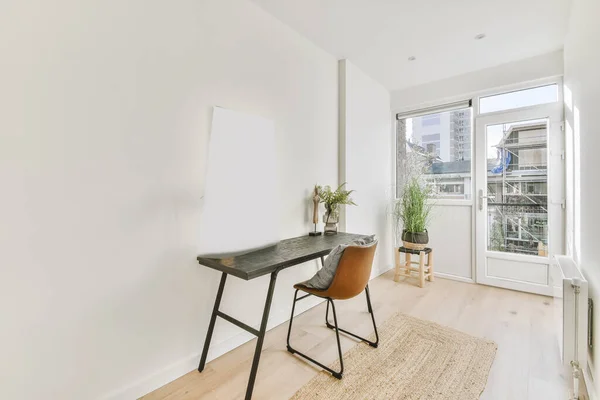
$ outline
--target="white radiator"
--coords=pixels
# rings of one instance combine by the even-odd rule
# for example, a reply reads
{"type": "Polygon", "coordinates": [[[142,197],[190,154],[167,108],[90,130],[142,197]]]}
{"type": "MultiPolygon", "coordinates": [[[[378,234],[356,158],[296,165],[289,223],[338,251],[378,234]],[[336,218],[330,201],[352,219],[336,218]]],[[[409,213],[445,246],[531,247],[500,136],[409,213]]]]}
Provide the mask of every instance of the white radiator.
{"type": "Polygon", "coordinates": [[[573,377],[572,388],[575,400],[579,398],[579,387],[580,381],[583,377],[583,369],[587,367],[588,305],[588,283],[572,258],[567,256],[555,256],[556,262],[556,267],[553,272],[554,300],[559,334],[559,344],[562,362],[567,375],[573,377]]]}

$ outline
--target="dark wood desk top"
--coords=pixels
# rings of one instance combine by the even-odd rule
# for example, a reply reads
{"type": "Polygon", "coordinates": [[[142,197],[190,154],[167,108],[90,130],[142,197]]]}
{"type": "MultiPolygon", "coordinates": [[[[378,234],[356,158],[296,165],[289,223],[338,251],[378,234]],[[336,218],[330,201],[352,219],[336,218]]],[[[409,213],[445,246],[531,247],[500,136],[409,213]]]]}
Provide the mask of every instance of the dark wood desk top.
{"type": "Polygon", "coordinates": [[[348,244],[355,240],[367,236],[358,234],[338,233],[334,235],[308,236],[308,234],[300,237],[283,240],[274,246],[233,257],[220,259],[197,257],[198,261],[201,265],[215,269],[246,280],[252,279],[286,268],[327,255],[335,247],[340,244],[348,244]]]}

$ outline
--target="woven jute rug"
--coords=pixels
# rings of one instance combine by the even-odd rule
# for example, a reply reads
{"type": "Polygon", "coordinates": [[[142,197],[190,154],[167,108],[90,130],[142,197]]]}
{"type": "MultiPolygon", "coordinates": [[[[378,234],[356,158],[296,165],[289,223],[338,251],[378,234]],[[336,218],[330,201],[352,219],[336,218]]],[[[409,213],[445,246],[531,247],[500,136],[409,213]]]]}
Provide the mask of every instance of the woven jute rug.
{"type": "MultiPolygon", "coordinates": [[[[324,372],[319,373],[293,396],[294,400],[317,399],[338,400],[389,399],[465,400],[478,399],[485,388],[489,372],[497,350],[497,345],[491,341],[475,337],[453,329],[398,313],[393,316],[380,327],[379,332],[380,341],[378,348],[373,348],[364,343],[358,344],[344,355],[344,369],[343,379],[339,380],[324,372]]],[[[331,367],[339,371],[339,362],[335,362],[331,367]]]]}

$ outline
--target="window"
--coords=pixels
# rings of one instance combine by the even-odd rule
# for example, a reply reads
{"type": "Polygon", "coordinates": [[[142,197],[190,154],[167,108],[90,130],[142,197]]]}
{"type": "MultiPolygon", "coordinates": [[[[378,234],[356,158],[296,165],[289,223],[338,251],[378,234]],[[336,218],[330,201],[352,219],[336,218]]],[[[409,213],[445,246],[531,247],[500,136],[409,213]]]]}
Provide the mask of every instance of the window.
{"type": "Polygon", "coordinates": [[[422,116],[420,120],[421,126],[425,127],[426,126],[435,126],[440,124],[440,114],[433,114],[429,115],[426,115],[422,116]]]}
{"type": "Polygon", "coordinates": [[[550,103],[557,102],[559,94],[557,84],[543,86],[510,92],[480,98],[479,103],[479,113],[481,114],[514,109],[519,108],[550,103]]]}
{"type": "Polygon", "coordinates": [[[422,139],[424,143],[433,142],[439,142],[440,140],[440,134],[427,134],[429,135],[424,135],[423,134],[422,139]]]}
{"type": "Polygon", "coordinates": [[[495,251],[535,255],[544,255],[548,240],[548,196],[547,188],[548,174],[546,156],[548,148],[547,131],[547,120],[530,120],[486,126],[487,158],[487,191],[488,249],[495,251]]]}
{"type": "Polygon", "coordinates": [[[445,106],[439,109],[429,110],[408,114],[398,114],[396,130],[397,140],[397,196],[400,196],[402,186],[407,176],[415,172],[415,167],[419,170],[438,196],[447,199],[471,199],[471,149],[472,109],[469,102],[463,102],[456,105],[445,106]]]}

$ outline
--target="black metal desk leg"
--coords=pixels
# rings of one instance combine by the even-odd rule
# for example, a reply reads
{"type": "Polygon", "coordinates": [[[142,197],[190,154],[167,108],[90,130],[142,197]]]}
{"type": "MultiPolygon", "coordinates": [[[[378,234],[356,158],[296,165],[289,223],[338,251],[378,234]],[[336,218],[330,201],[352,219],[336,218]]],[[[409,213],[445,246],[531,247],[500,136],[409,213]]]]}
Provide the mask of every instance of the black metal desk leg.
{"type": "Polygon", "coordinates": [[[277,276],[279,271],[276,271],[271,274],[271,277],[262,319],[254,356],[248,384],[245,399],[251,400],[257,372],[266,330],[273,294],[277,276]]]}
{"type": "Polygon", "coordinates": [[[207,355],[209,348],[217,316],[217,312],[219,308],[227,276],[228,275],[223,271],[213,310],[203,350],[201,358],[198,369],[199,372],[202,372],[205,366],[207,355]]]}

